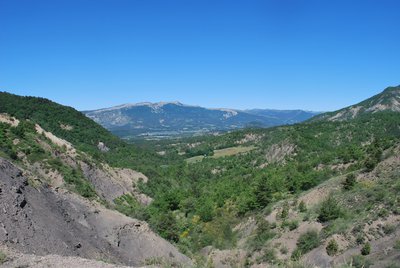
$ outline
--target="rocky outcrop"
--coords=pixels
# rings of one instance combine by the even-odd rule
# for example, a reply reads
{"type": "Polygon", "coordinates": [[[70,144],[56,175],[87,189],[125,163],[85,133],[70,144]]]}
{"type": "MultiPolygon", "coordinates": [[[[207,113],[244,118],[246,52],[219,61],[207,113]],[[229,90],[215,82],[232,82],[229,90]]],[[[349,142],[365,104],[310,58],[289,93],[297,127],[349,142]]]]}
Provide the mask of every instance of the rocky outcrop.
{"type": "Polygon", "coordinates": [[[148,205],[152,200],[151,198],[139,192],[135,186],[140,181],[147,182],[148,178],[143,174],[134,170],[113,168],[105,164],[100,166],[78,161],[84,175],[91,183],[94,187],[97,193],[103,198],[112,203],[117,198],[126,194],[130,194],[134,196],[138,202],[144,205],[148,205]]]}
{"type": "Polygon", "coordinates": [[[29,185],[27,180],[22,174],[21,170],[8,161],[0,158],[0,243],[6,246],[26,254],[45,255],[54,254],[62,256],[73,256],[96,260],[100,259],[109,261],[113,263],[128,265],[142,265],[150,258],[162,258],[174,263],[190,263],[190,259],[185,256],[169,243],[152,232],[146,223],[125,216],[117,212],[108,209],[95,202],[89,201],[77,195],[61,189],[56,190],[48,186],[39,186],[35,188],[29,185]]]}

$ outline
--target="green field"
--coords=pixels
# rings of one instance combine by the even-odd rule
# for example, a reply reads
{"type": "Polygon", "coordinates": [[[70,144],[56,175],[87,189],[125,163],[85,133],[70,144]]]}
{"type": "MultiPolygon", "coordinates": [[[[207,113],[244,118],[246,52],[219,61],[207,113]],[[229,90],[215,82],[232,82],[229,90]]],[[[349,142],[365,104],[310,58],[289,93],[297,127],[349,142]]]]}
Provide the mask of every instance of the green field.
{"type": "MultiPolygon", "coordinates": [[[[231,147],[218,150],[214,150],[214,155],[210,157],[213,158],[218,158],[227,156],[231,156],[242,153],[245,153],[253,150],[256,149],[256,146],[239,146],[237,147],[231,147]]],[[[196,156],[186,159],[186,162],[190,164],[202,161],[202,158],[203,160],[205,156],[201,155],[200,156],[196,156]]]]}

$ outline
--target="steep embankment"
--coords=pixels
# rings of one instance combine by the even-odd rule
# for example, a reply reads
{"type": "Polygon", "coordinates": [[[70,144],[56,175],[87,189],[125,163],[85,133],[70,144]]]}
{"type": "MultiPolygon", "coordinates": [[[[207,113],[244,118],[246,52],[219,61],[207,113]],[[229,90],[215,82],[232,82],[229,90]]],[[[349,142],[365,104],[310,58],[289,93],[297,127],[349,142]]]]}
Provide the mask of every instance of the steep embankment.
{"type": "Polygon", "coordinates": [[[186,263],[190,260],[181,254],[170,244],[153,233],[145,223],[125,216],[115,211],[110,210],[93,201],[89,201],[75,194],[63,189],[57,189],[44,185],[33,187],[28,182],[22,171],[6,160],[0,158],[0,180],[1,184],[0,204],[2,213],[0,215],[0,243],[6,246],[25,253],[40,255],[55,254],[65,256],[78,256],[95,260],[101,259],[116,263],[120,263],[128,265],[142,265],[154,258],[163,258],[167,261],[182,263],[186,263]]]}

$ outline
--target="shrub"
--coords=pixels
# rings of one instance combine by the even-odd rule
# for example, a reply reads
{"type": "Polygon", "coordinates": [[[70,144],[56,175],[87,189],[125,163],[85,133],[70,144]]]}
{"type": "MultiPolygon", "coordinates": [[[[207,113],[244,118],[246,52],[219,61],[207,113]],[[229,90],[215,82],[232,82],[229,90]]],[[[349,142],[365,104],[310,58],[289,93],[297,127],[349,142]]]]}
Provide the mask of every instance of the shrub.
{"type": "Polygon", "coordinates": [[[299,225],[299,222],[297,220],[294,220],[290,221],[284,221],[282,224],[282,228],[287,228],[285,227],[289,228],[290,231],[297,229],[299,225]]]}
{"type": "Polygon", "coordinates": [[[271,226],[269,222],[263,219],[261,219],[258,223],[258,227],[255,236],[250,240],[249,241],[249,245],[250,249],[255,250],[261,250],[268,240],[272,239],[275,235],[275,234],[276,233],[271,230],[271,226]]]}
{"type": "Polygon", "coordinates": [[[371,246],[370,243],[367,242],[366,245],[365,243],[361,250],[361,254],[365,256],[370,254],[371,250],[371,246]]]}
{"type": "Polygon", "coordinates": [[[6,262],[7,258],[7,257],[1,250],[0,253],[0,264],[2,264],[6,262]]]}
{"type": "Polygon", "coordinates": [[[283,206],[281,213],[281,219],[286,219],[288,217],[289,213],[289,204],[286,202],[283,206]]]}
{"type": "Polygon", "coordinates": [[[321,207],[319,213],[318,220],[321,222],[327,222],[338,218],[342,216],[342,211],[337,202],[332,196],[329,196],[321,205],[321,207]]]}
{"type": "Polygon", "coordinates": [[[330,240],[326,248],[326,251],[329,256],[334,256],[338,253],[339,247],[337,243],[333,238],[332,240],[330,240]]]}
{"type": "Polygon", "coordinates": [[[306,205],[304,201],[302,201],[300,202],[298,207],[299,211],[303,213],[307,211],[307,209],[306,205]]]}
{"type": "Polygon", "coordinates": [[[343,183],[343,188],[346,190],[351,190],[354,186],[356,183],[356,176],[352,173],[347,175],[345,181],[343,183]]]}
{"type": "Polygon", "coordinates": [[[394,249],[400,250],[400,240],[397,240],[394,245],[394,249]]]}
{"type": "Polygon", "coordinates": [[[378,162],[375,158],[369,157],[365,162],[365,164],[364,162],[367,171],[369,172],[373,170],[376,166],[378,163],[378,162]]]}
{"type": "Polygon", "coordinates": [[[315,230],[310,230],[305,233],[301,234],[297,242],[297,247],[295,251],[293,253],[292,258],[297,260],[298,259],[304,254],[319,246],[320,242],[320,238],[318,232],[315,230]]]}
{"type": "Polygon", "coordinates": [[[260,263],[265,262],[273,264],[277,260],[276,253],[275,249],[273,248],[269,248],[265,249],[261,257],[257,259],[257,262],[260,263]]]}
{"type": "Polygon", "coordinates": [[[359,245],[363,244],[365,240],[364,236],[361,234],[359,235],[358,235],[356,239],[356,243],[359,245]]]}
{"type": "Polygon", "coordinates": [[[363,256],[357,255],[352,257],[352,267],[357,268],[368,268],[373,264],[363,256]]]}
{"type": "Polygon", "coordinates": [[[281,254],[286,255],[288,252],[288,248],[286,246],[282,246],[280,249],[281,254]]]}
{"type": "Polygon", "coordinates": [[[396,228],[394,225],[391,225],[387,224],[383,226],[383,230],[386,235],[388,235],[394,233],[394,232],[396,228]]]}

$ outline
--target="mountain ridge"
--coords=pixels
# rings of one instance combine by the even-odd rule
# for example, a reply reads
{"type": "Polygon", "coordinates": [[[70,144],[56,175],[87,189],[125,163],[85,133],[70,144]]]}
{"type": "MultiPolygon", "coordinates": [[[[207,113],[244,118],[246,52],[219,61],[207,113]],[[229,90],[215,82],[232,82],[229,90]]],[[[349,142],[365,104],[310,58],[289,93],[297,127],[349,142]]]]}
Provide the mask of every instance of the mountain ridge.
{"type": "Polygon", "coordinates": [[[129,103],[107,108],[88,111],[82,111],[85,115],[117,135],[124,138],[137,136],[165,136],[194,135],[202,133],[222,131],[227,131],[244,128],[251,126],[262,127],[268,127],[296,123],[306,120],[319,113],[299,110],[279,110],[265,109],[245,110],[225,108],[207,108],[199,106],[184,104],[175,100],[174,102],[151,102],[129,103]],[[297,115],[301,112],[301,116],[297,115]]]}
{"type": "Polygon", "coordinates": [[[311,122],[314,121],[326,120],[331,121],[342,121],[352,119],[364,114],[373,113],[384,111],[400,112],[400,86],[392,86],[388,87],[381,92],[371,97],[356,104],[340,109],[336,111],[324,113],[315,117],[310,119],[311,122]]]}

